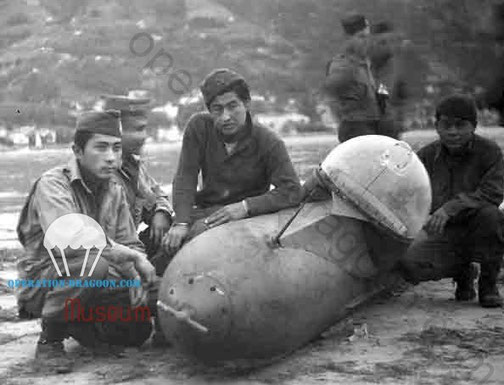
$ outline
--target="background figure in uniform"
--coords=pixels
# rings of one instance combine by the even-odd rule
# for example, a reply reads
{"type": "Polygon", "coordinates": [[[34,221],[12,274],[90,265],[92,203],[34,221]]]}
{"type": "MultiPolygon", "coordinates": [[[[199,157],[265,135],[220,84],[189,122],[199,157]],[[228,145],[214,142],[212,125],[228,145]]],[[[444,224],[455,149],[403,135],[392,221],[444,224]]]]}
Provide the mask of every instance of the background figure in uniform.
{"type": "Polygon", "coordinates": [[[340,123],[338,129],[338,137],[341,143],[359,135],[377,134],[381,115],[376,96],[376,88],[375,81],[371,72],[368,50],[370,35],[369,23],[363,15],[353,15],[343,20],[342,25],[347,37],[343,52],[328,63],[326,70],[326,78],[323,86],[323,90],[332,113],[340,123]]]}
{"type": "Polygon", "coordinates": [[[121,111],[122,138],[122,164],[117,173],[118,178],[124,187],[136,229],[143,221],[148,227],[139,234],[140,240],[144,243],[149,260],[153,263],[156,268],[157,275],[162,275],[169,261],[165,256],[160,246],[163,237],[169,229],[172,222],[173,210],[167,195],[153,177],[150,176],[141,157],[142,150],[147,136],[146,129],[148,121],[147,116],[150,99],[137,99],[119,95],[108,95],[102,97],[104,101],[104,109],[113,109],[121,111]]]}
{"type": "Polygon", "coordinates": [[[404,130],[404,119],[408,104],[424,85],[424,65],[413,49],[411,42],[402,38],[400,34],[394,30],[393,24],[387,22],[381,22],[373,26],[368,52],[371,64],[371,70],[377,85],[377,97],[381,114],[379,134],[398,139],[404,130]]]}
{"type": "MultiPolygon", "coordinates": [[[[122,186],[114,178],[114,173],[120,165],[121,155],[121,131],[118,111],[86,112],[78,119],[73,148],[75,156],[68,164],[47,171],[35,182],[22,210],[17,227],[18,237],[24,248],[24,254],[18,261],[18,279],[33,280],[55,280],[60,278],[44,242],[44,237],[51,224],[56,220],[68,214],[84,214],[94,219],[102,228],[106,237],[106,245],[91,277],[85,275],[81,278],[80,273],[85,261],[85,250],[66,247],[65,254],[70,274],[69,278],[65,275],[60,279],[72,279],[93,280],[109,279],[117,281],[121,279],[142,280],[143,286],[136,288],[99,288],[67,285],[55,287],[22,287],[16,292],[20,318],[42,318],[42,329],[36,350],[36,362],[43,367],[66,373],[72,369],[72,362],[66,355],[63,344],[64,339],[71,336],[84,345],[101,350],[106,346],[99,342],[126,345],[140,345],[150,336],[152,329],[151,320],[114,323],[121,326],[108,335],[106,330],[109,322],[71,322],[75,316],[68,317],[68,312],[73,313],[73,307],[68,308],[68,300],[79,300],[83,310],[91,307],[112,305],[124,308],[145,304],[148,286],[154,288],[155,271],[144,253],[144,248],[137,235],[122,186]]],[[[149,293],[151,315],[156,313],[157,292],[153,289],[149,293]]],[[[59,266],[63,265],[63,255],[55,247],[52,252],[59,266]]],[[[77,236],[79,229],[69,227],[66,236],[77,236]]],[[[95,258],[89,258],[84,272],[89,273],[95,258]]]]}
{"type": "Polygon", "coordinates": [[[209,74],[204,80],[201,89],[208,112],[193,115],[185,129],[182,148],[173,185],[173,199],[175,214],[175,221],[163,242],[167,253],[172,255],[179,249],[183,242],[211,227],[215,227],[230,221],[273,212],[297,205],[300,199],[300,183],[283,141],[265,127],[254,122],[249,111],[250,99],[249,86],[241,75],[229,69],[218,69],[209,74]],[[198,176],[201,171],[202,177],[202,188],[197,190],[198,176]],[[269,189],[272,184],[275,188],[269,189]]]}
{"type": "Polygon", "coordinates": [[[424,164],[430,176],[432,191],[432,214],[417,238],[412,244],[402,262],[407,278],[414,282],[453,277],[457,285],[455,295],[455,299],[463,301],[475,299],[474,278],[471,262],[479,262],[481,267],[478,285],[479,304],[484,307],[498,307],[503,305],[497,286],[497,280],[504,252],[504,215],[498,208],[504,197],[504,163],[501,151],[495,142],[475,134],[477,122],[477,112],[474,100],[467,95],[452,95],[441,101],[436,110],[436,129],[440,139],[419,150],[418,155],[424,164]]]}

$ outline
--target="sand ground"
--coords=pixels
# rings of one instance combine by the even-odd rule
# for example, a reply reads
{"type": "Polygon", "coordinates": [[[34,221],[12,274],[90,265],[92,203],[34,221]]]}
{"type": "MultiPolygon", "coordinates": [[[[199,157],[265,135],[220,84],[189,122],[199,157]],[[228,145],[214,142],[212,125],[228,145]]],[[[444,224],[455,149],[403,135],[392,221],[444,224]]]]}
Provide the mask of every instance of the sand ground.
{"type": "MultiPolygon", "coordinates": [[[[77,362],[73,373],[62,375],[47,373],[33,366],[34,349],[40,327],[38,321],[17,321],[14,296],[4,287],[0,294],[0,384],[7,385],[72,384],[184,384],[346,384],[350,385],[365,384],[504,384],[504,309],[481,309],[476,302],[458,303],[453,300],[453,284],[449,279],[401,288],[380,296],[369,303],[359,307],[316,340],[290,355],[260,368],[206,367],[183,356],[173,348],[159,349],[151,347],[149,341],[141,349],[131,348],[116,356],[94,358],[73,340],[66,340],[66,348],[77,362]]],[[[501,292],[504,282],[501,278],[501,292]]]]}
{"type": "MultiPolygon", "coordinates": [[[[17,153],[1,157],[6,164],[1,180],[5,183],[0,190],[0,202],[10,210],[0,210],[0,299],[0,385],[76,384],[81,385],[91,383],[95,385],[114,384],[293,384],[402,384],[412,385],[429,384],[504,384],[504,309],[481,309],[476,302],[460,303],[453,301],[454,288],[450,280],[424,283],[415,287],[407,286],[359,307],[320,338],[292,354],[258,369],[210,368],[191,361],[171,348],[163,350],[152,348],[148,342],[140,349],[128,349],[118,357],[93,358],[73,340],[66,340],[66,348],[76,360],[75,372],[65,375],[54,375],[34,368],[32,364],[36,342],[40,328],[37,321],[17,321],[14,296],[5,286],[6,279],[13,274],[12,254],[16,251],[15,229],[21,196],[25,195],[31,178],[40,175],[38,168],[48,168],[48,162],[59,163],[69,152],[61,149],[52,151],[17,153]],[[6,239],[12,241],[11,250],[4,249],[6,239]]],[[[287,141],[299,176],[308,173],[334,144],[334,137],[297,138],[287,141]]],[[[164,145],[152,146],[150,167],[154,177],[167,183],[172,178],[167,172],[177,154],[177,149],[164,145]]],[[[433,131],[407,133],[406,140],[417,147],[433,139],[433,131]]],[[[504,149],[504,136],[499,128],[482,132],[497,141],[504,149]]],[[[504,279],[500,279],[500,290],[504,294],[504,279]]]]}

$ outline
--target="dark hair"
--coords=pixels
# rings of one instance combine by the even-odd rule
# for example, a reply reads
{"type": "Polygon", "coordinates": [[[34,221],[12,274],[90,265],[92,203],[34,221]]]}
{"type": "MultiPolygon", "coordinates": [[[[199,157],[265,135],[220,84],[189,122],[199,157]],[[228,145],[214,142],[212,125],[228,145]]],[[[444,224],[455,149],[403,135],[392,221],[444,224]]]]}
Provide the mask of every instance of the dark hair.
{"type": "Polygon", "coordinates": [[[90,139],[93,137],[94,133],[88,131],[82,130],[77,130],[74,135],[74,144],[79,148],[83,150],[90,139]]]}
{"type": "Polygon", "coordinates": [[[231,83],[227,86],[223,88],[215,95],[213,99],[209,101],[206,105],[209,110],[211,104],[216,97],[224,94],[228,92],[235,92],[239,99],[244,103],[249,102],[251,99],[250,92],[249,88],[247,84],[244,80],[238,80],[231,83]]]}
{"type": "Polygon", "coordinates": [[[453,94],[448,96],[441,100],[437,106],[435,114],[436,122],[440,119],[441,115],[444,115],[453,118],[458,118],[466,120],[471,122],[475,127],[477,124],[477,108],[473,97],[469,95],[465,94],[453,94]]]}

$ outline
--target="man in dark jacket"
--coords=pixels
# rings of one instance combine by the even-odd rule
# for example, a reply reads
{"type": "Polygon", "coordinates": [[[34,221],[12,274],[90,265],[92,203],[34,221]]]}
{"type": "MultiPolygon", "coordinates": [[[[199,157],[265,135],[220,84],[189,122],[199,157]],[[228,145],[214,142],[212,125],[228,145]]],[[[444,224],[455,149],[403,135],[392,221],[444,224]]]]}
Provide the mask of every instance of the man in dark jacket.
{"type": "Polygon", "coordinates": [[[200,88],[209,112],[195,114],[188,123],[184,133],[183,143],[173,187],[173,201],[175,213],[175,221],[163,242],[166,250],[170,254],[175,253],[184,241],[207,228],[214,227],[230,221],[273,212],[299,204],[300,198],[300,184],[283,141],[265,127],[253,122],[249,111],[250,99],[249,87],[242,76],[230,69],[219,69],[208,75],[200,88]],[[202,179],[201,189],[197,190],[198,176],[201,171],[202,179]],[[270,190],[271,185],[276,187],[270,190]]]}
{"type": "Polygon", "coordinates": [[[474,101],[471,97],[463,95],[453,95],[441,101],[436,110],[436,128],[439,136],[438,140],[422,148],[418,153],[430,176],[432,189],[432,214],[417,238],[410,247],[403,261],[407,277],[414,282],[453,277],[457,285],[455,296],[457,300],[473,300],[476,294],[473,285],[474,277],[471,267],[471,262],[479,262],[481,267],[478,285],[479,303],[484,307],[498,307],[503,305],[496,283],[502,261],[504,250],[504,216],[498,207],[503,200],[504,164],[502,152],[495,142],[475,134],[477,122],[477,113],[474,101]]]}

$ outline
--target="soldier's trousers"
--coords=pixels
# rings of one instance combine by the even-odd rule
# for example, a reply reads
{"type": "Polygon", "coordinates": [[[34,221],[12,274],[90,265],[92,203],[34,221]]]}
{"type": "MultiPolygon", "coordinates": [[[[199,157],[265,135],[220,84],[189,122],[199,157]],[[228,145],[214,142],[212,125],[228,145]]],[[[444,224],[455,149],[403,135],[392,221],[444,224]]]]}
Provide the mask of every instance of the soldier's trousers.
{"type": "Polygon", "coordinates": [[[381,135],[390,137],[398,140],[400,135],[400,130],[396,122],[392,119],[380,119],[382,120],[352,121],[347,121],[343,120],[340,124],[338,130],[338,138],[341,143],[355,137],[366,135],[381,135]]]}
{"type": "Polygon", "coordinates": [[[468,209],[449,221],[442,236],[431,235],[422,230],[410,246],[401,261],[401,268],[407,280],[416,283],[421,281],[436,280],[449,277],[456,278],[467,268],[469,263],[474,262],[496,266],[501,266],[495,263],[501,260],[504,253],[504,215],[497,207],[488,205],[480,209],[468,209]]]}
{"type": "MultiPolygon", "coordinates": [[[[34,289],[32,297],[18,302],[20,317],[29,318],[36,318],[41,317],[45,320],[57,322],[68,327],[69,334],[85,346],[94,346],[97,341],[126,346],[139,346],[150,336],[152,329],[152,322],[150,318],[156,316],[157,285],[152,286],[148,294],[148,305],[137,310],[130,307],[129,288],[124,287],[104,288],[66,285],[49,288],[40,288],[34,289]]],[[[78,276],[83,262],[81,258],[68,259],[68,264],[72,279],[82,279],[83,283],[90,280],[120,280],[116,270],[110,266],[108,262],[102,258],[98,261],[92,277],[78,276]]],[[[64,278],[58,276],[54,267],[51,265],[41,271],[35,279],[55,280],[64,278]]],[[[88,261],[89,266],[84,270],[88,272],[92,261],[88,261]]]]}

